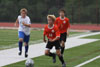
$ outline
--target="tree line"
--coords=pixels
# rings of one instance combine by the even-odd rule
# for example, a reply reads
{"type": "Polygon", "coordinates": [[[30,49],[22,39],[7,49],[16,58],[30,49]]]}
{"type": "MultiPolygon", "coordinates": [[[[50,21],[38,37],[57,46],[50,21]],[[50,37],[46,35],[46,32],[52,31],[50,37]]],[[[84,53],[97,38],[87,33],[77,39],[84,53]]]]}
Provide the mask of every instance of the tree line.
{"type": "MultiPolygon", "coordinates": [[[[42,22],[40,23],[44,23],[46,22],[46,18],[47,14],[53,14],[57,16],[58,16],[58,10],[62,8],[64,8],[66,11],[66,15],[68,18],[69,16],[71,23],[73,19],[73,22],[77,22],[76,23],[80,21],[81,22],[94,22],[96,17],[96,0],[0,0],[0,21],[3,22],[14,22],[19,14],[20,14],[20,9],[22,8],[26,8],[28,10],[28,14],[31,19],[32,22],[38,23],[42,22]]],[[[98,0],[98,8],[100,8],[100,0],[98,0]]],[[[100,10],[98,10],[99,11],[100,13],[100,10]]]]}

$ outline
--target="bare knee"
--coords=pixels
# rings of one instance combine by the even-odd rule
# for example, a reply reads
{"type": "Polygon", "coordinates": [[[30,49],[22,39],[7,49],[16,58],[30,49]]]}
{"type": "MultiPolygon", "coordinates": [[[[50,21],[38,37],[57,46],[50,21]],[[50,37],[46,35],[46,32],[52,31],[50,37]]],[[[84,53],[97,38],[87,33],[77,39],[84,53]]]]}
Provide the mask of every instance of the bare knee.
{"type": "Polygon", "coordinates": [[[24,45],[25,46],[29,45],[25,42],[24,45]]]}
{"type": "Polygon", "coordinates": [[[23,42],[23,38],[19,38],[19,41],[22,42],[23,42]]]}
{"type": "Polygon", "coordinates": [[[56,54],[59,56],[61,56],[61,54],[60,50],[56,50],[56,54]]]}
{"type": "Polygon", "coordinates": [[[45,55],[49,55],[49,50],[45,50],[45,55]]]}
{"type": "Polygon", "coordinates": [[[63,47],[65,47],[65,42],[63,40],[61,43],[62,48],[63,47]]]}

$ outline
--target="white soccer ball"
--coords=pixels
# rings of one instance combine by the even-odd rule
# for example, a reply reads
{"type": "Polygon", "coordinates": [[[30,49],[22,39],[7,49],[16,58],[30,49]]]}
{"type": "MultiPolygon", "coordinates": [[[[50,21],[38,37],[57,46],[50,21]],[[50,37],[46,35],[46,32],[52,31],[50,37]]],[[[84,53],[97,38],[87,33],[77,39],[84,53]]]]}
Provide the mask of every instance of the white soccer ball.
{"type": "Polygon", "coordinates": [[[26,67],[34,67],[34,61],[31,59],[27,59],[25,63],[26,67]]]}

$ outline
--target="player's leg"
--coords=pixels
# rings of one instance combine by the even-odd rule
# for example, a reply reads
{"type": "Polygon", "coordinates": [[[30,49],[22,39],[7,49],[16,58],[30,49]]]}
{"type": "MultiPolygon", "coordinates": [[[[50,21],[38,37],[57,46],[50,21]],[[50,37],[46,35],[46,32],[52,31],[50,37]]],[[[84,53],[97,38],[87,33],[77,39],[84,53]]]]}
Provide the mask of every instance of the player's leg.
{"type": "Polygon", "coordinates": [[[23,43],[24,33],[20,31],[19,32],[18,36],[19,34],[19,44],[18,42],[19,46],[19,52],[20,50],[19,55],[23,54],[22,53],[22,47],[23,43]]]}
{"type": "Polygon", "coordinates": [[[29,49],[28,43],[24,42],[25,50],[25,57],[28,57],[28,47],[29,49]]]}
{"type": "Polygon", "coordinates": [[[61,54],[65,53],[64,52],[65,47],[65,43],[62,39],[61,44],[61,54]]]}
{"type": "Polygon", "coordinates": [[[61,34],[60,42],[61,46],[61,54],[65,53],[64,52],[66,39],[67,36],[66,33],[62,33],[64,34],[61,34]]]}
{"type": "Polygon", "coordinates": [[[56,54],[55,53],[51,53],[50,50],[50,48],[51,50],[53,46],[49,41],[46,46],[45,55],[49,56],[53,58],[53,63],[57,62],[56,61],[56,54]]]}
{"type": "Polygon", "coordinates": [[[30,35],[25,35],[24,40],[25,52],[25,57],[28,57],[28,51],[29,47],[28,42],[29,44],[30,35]]]}
{"type": "Polygon", "coordinates": [[[66,67],[66,65],[64,61],[63,56],[62,57],[60,49],[60,45],[59,41],[55,41],[54,45],[55,43],[56,53],[58,55],[59,59],[61,62],[63,67],[66,67]]]}
{"type": "Polygon", "coordinates": [[[56,54],[55,53],[51,53],[49,49],[46,49],[45,51],[45,55],[48,56],[52,57],[53,59],[53,63],[57,62],[56,61],[56,54]]]}
{"type": "Polygon", "coordinates": [[[61,56],[61,52],[59,48],[58,50],[57,48],[56,53],[58,55],[60,62],[61,60],[62,66],[62,67],[66,67],[66,62],[65,64],[64,59],[62,55],[61,56]]]}

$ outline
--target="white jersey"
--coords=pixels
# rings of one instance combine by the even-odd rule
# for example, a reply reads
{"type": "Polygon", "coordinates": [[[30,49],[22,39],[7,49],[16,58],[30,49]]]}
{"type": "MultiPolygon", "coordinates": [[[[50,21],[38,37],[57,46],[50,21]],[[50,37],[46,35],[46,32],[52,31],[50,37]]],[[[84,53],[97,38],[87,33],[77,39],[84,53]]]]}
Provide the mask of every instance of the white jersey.
{"type": "Polygon", "coordinates": [[[30,35],[30,27],[24,26],[22,23],[24,22],[26,24],[31,24],[30,18],[27,16],[25,18],[21,18],[23,17],[19,15],[18,18],[19,23],[19,27],[18,31],[22,31],[23,32],[27,35],[30,35]]]}

